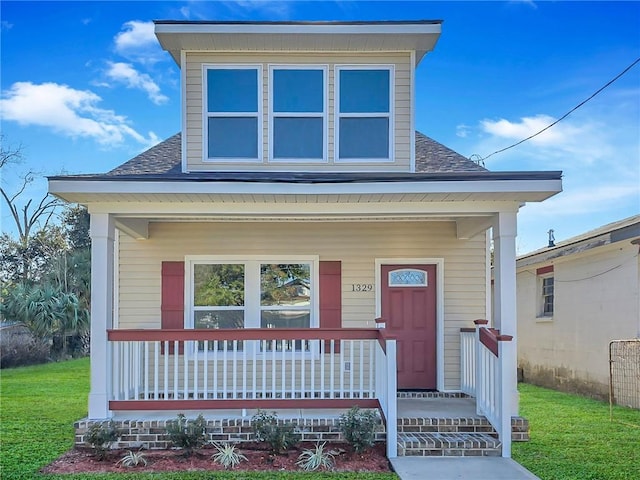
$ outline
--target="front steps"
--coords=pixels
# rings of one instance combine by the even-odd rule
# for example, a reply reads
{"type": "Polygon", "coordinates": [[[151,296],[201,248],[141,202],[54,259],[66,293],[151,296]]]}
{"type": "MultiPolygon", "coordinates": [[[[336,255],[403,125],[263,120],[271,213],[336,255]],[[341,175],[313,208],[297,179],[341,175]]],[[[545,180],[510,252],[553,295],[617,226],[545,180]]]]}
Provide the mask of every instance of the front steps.
{"type": "Polygon", "coordinates": [[[498,435],[486,419],[482,418],[403,418],[398,420],[398,456],[501,456],[501,442],[497,439],[498,435]]]}
{"type": "MultiPolygon", "coordinates": [[[[398,397],[398,419],[397,423],[398,439],[398,456],[500,456],[502,452],[502,445],[497,433],[488,420],[475,412],[475,400],[463,394],[455,394],[435,392],[399,392],[398,397]]],[[[513,417],[512,422],[512,441],[528,441],[528,422],[520,417],[513,417]]]]}

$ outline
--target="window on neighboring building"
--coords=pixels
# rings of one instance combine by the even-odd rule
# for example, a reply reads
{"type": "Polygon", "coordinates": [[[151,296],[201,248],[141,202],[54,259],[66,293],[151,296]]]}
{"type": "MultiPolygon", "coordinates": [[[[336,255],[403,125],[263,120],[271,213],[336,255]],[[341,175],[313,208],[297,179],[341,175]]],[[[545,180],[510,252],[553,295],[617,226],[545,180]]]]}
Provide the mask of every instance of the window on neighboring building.
{"type": "Polygon", "coordinates": [[[271,159],[284,161],[313,160],[324,160],[326,156],[326,111],[325,88],[326,67],[289,67],[273,66],[270,70],[271,97],[270,101],[271,117],[271,141],[270,145],[271,159]]]}
{"type": "Polygon", "coordinates": [[[205,102],[206,108],[205,137],[206,159],[220,161],[231,160],[235,161],[242,160],[256,161],[260,159],[262,146],[261,137],[260,93],[261,89],[261,68],[257,66],[205,66],[205,102]]]}
{"type": "Polygon", "coordinates": [[[550,276],[542,279],[542,316],[553,316],[554,310],[554,276],[550,276]]]}
{"type": "MultiPolygon", "coordinates": [[[[198,328],[224,329],[233,328],[308,328],[318,326],[313,313],[312,298],[316,293],[313,279],[314,263],[310,261],[297,261],[289,263],[278,263],[258,260],[223,262],[194,260],[191,265],[191,326],[198,328]]],[[[291,342],[284,345],[278,341],[275,349],[289,351],[302,349],[302,341],[291,342]]],[[[200,351],[205,348],[202,341],[199,346],[200,351]]],[[[272,344],[267,344],[267,351],[273,348],[272,344]]],[[[224,346],[219,341],[218,350],[224,346]]],[[[211,342],[207,348],[215,348],[211,342]]],[[[243,345],[238,345],[238,349],[242,349],[243,345]]]]}
{"type": "Polygon", "coordinates": [[[538,268],[536,272],[538,277],[539,293],[539,300],[540,304],[539,313],[540,317],[552,317],[554,313],[554,269],[552,265],[546,267],[538,268]]]}
{"type": "Polygon", "coordinates": [[[393,69],[389,67],[372,67],[338,66],[335,73],[336,95],[336,128],[337,161],[378,161],[391,160],[393,122],[392,116],[393,94],[393,69]]]}

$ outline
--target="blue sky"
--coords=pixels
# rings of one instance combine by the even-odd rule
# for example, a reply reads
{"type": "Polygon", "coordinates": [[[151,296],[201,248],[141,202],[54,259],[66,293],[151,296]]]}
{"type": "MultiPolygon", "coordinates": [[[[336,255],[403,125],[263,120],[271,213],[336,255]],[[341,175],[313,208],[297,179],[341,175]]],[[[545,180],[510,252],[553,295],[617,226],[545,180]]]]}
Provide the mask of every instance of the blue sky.
{"type": "MultiPolygon", "coordinates": [[[[1,25],[1,126],[6,146],[22,145],[24,163],[3,173],[2,183],[8,190],[15,189],[18,173],[31,168],[45,174],[105,172],[180,130],[179,68],[155,40],[151,19],[218,20],[351,20],[444,19],[437,48],[423,59],[416,73],[416,129],[468,157],[475,154],[484,157],[545,127],[592,94],[640,56],[640,2],[419,2],[346,1],[266,2],[236,1],[202,2],[147,1],[125,2],[0,2],[1,25]]],[[[518,253],[524,253],[546,245],[548,229],[554,228],[557,241],[640,212],[640,64],[552,129],[530,141],[486,160],[489,170],[564,170],[564,192],[545,203],[524,206],[519,216],[518,253]]],[[[44,179],[31,185],[28,194],[37,197],[47,191],[44,179]]],[[[2,204],[2,229],[12,230],[8,210],[2,204]]]]}

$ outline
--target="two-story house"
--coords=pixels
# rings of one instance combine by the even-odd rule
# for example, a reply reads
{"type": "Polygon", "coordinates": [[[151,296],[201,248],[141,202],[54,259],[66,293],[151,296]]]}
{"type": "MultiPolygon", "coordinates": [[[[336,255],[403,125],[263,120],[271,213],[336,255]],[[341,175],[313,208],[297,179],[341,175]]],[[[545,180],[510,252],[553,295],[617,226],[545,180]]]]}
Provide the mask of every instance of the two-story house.
{"type": "Polygon", "coordinates": [[[525,202],[539,202],[561,191],[561,172],[491,172],[415,130],[415,69],[440,38],[441,21],[319,22],[253,22],[155,21],[156,37],[181,68],[183,131],[105,174],[50,177],[50,193],[87,206],[91,215],[92,269],[91,386],[88,421],[129,415],[222,409],[285,408],[347,408],[353,405],[381,409],[386,422],[389,456],[396,456],[397,391],[440,392],[443,397],[470,394],[501,435],[502,454],[508,457],[511,419],[518,414],[516,379],[515,237],[517,212],[525,202]],[[490,230],[495,248],[495,325],[489,330],[480,321],[475,339],[465,340],[474,320],[490,318],[490,230]]]}

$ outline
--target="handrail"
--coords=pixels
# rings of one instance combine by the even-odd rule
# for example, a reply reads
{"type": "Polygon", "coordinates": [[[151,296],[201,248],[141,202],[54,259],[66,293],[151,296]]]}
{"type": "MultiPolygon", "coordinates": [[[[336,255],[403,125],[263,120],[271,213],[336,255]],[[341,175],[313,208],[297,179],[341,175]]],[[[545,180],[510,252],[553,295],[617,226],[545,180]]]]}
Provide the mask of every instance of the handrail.
{"type": "Polygon", "coordinates": [[[509,342],[514,338],[510,335],[501,335],[499,330],[487,327],[489,321],[483,320],[473,321],[476,326],[476,371],[475,390],[477,413],[485,415],[496,430],[502,443],[502,457],[511,457],[511,414],[509,404],[509,391],[504,387],[505,363],[511,356],[504,350],[512,347],[509,342]]]}
{"type": "Polygon", "coordinates": [[[220,340],[348,340],[378,339],[384,336],[376,329],[358,329],[354,328],[348,329],[310,328],[299,329],[264,328],[241,328],[237,329],[113,329],[107,330],[109,341],[161,341],[220,340]]]}

